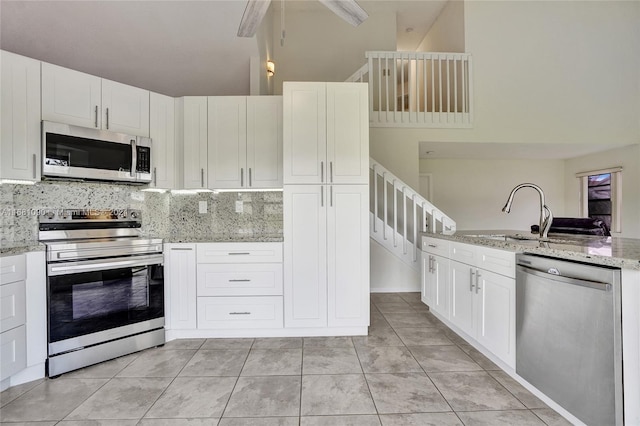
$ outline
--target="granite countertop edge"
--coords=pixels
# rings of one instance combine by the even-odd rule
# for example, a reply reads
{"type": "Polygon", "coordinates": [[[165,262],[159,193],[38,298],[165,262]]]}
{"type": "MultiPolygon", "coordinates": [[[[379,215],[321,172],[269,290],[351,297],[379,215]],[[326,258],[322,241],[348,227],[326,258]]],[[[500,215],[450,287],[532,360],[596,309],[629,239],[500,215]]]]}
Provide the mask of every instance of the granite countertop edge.
{"type": "Polygon", "coordinates": [[[0,257],[10,256],[14,255],[18,255],[30,252],[45,251],[45,245],[38,241],[20,241],[18,242],[4,242],[0,243],[0,257]]]}
{"type": "MultiPolygon", "coordinates": [[[[513,231],[468,231],[451,235],[426,233],[420,234],[424,237],[431,237],[481,246],[511,251],[519,253],[527,253],[543,255],[562,259],[634,270],[640,270],[640,258],[623,255],[619,256],[615,254],[610,255],[602,255],[584,252],[590,247],[590,243],[602,241],[602,238],[594,237],[582,237],[583,241],[579,241],[574,244],[542,243],[538,246],[533,246],[531,242],[520,243],[516,241],[503,241],[469,236],[464,234],[485,235],[495,233],[517,233],[513,231]]],[[[608,240],[613,244],[625,242],[625,244],[631,245],[634,252],[640,253],[640,239],[633,239],[613,237],[608,240]]],[[[572,238],[576,238],[575,234],[571,236],[572,238]]]]}

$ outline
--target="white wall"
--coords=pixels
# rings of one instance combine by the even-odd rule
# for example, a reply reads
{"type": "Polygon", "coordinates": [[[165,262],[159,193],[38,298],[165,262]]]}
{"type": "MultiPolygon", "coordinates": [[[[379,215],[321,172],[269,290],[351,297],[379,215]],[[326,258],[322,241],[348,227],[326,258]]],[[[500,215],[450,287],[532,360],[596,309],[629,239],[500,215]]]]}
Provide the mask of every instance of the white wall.
{"type": "Polygon", "coordinates": [[[456,221],[458,230],[509,230],[530,231],[530,226],[539,223],[540,206],[538,192],[529,188],[520,189],[515,196],[510,215],[501,211],[512,188],[521,183],[528,182],[537,184],[544,190],[547,204],[555,216],[565,216],[564,160],[477,160],[455,159],[422,159],[420,163],[420,172],[433,174],[433,190],[432,203],[456,221]]]}
{"type": "Polygon", "coordinates": [[[465,52],[464,6],[464,2],[459,0],[449,0],[421,43],[416,50],[424,52],[465,52]]]}
{"type": "Polygon", "coordinates": [[[580,192],[579,179],[575,177],[576,173],[609,168],[619,166],[623,167],[622,176],[622,186],[621,237],[640,238],[640,145],[629,146],[567,160],[565,166],[565,177],[564,181],[566,202],[565,207],[568,216],[580,217],[580,192]]]}
{"type": "Polygon", "coordinates": [[[419,146],[417,140],[407,139],[396,139],[394,129],[384,128],[370,128],[370,156],[377,161],[407,184],[416,190],[419,188],[419,146]]]}
{"type": "Polygon", "coordinates": [[[365,50],[396,50],[396,17],[395,12],[372,13],[360,26],[354,27],[342,20],[326,8],[310,10],[297,10],[285,7],[285,24],[286,34],[284,47],[280,47],[280,14],[276,11],[272,14],[274,31],[273,38],[274,58],[276,69],[274,94],[282,94],[282,81],[344,81],[366,63],[365,50]]]}

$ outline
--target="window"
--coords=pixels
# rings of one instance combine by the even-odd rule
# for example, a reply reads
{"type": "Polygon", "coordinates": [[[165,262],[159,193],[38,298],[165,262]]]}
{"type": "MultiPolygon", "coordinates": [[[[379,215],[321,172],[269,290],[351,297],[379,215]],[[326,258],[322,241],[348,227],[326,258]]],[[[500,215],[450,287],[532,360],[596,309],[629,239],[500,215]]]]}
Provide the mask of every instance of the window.
{"type": "Polygon", "coordinates": [[[621,223],[620,219],[621,203],[621,177],[622,167],[592,171],[575,174],[580,180],[581,216],[602,220],[609,228],[613,232],[621,233],[621,223]]]}

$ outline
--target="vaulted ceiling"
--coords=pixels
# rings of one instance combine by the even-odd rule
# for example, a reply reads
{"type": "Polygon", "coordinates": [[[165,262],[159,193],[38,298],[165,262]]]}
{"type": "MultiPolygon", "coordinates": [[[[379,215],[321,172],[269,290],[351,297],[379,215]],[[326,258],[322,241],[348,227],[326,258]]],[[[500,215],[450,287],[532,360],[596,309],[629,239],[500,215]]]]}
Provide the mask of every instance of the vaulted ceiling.
{"type": "MultiPolygon", "coordinates": [[[[247,0],[155,1],[140,0],[134,1],[54,1],[1,0],[0,5],[0,47],[9,51],[172,96],[197,95],[249,95],[249,71],[250,57],[259,55],[257,38],[238,38],[236,34],[247,0]]],[[[361,1],[360,5],[370,14],[385,12],[396,14],[398,50],[415,50],[448,0],[410,1],[398,0],[361,1]]],[[[296,11],[326,11],[320,3],[314,0],[286,0],[287,21],[295,20],[296,11]]],[[[279,14],[280,0],[274,0],[271,9],[279,14]]],[[[349,25],[338,20],[335,25],[349,25]]]]}

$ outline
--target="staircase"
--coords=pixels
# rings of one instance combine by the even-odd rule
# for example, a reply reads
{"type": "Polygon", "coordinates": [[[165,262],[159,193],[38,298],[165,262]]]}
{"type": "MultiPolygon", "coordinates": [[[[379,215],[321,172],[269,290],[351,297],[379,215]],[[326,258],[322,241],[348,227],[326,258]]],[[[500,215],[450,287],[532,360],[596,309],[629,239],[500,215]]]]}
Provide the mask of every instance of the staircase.
{"type": "MultiPolygon", "coordinates": [[[[352,82],[367,82],[369,90],[369,118],[371,127],[456,128],[471,128],[473,123],[472,56],[466,53],[368,51],[365,55],[367,62],[345,81],[352,82]]],[[[434,233],[453,234],[457,227],[453,220],[375,160],[370,158],[370,192],[371,292],[420,291],[421,252],[420,247],[420,235],[427,232],[434,233]]]]}
{"type": "Polygon", "coordinates": [[[376,161],[370,158],[370,226],[371,248],[371,292],[419,291],[420,255],[420,235],[425,232],[451,234],[456,230],[456,223],[440,210],[376,161]]]}

